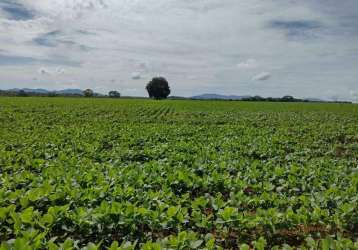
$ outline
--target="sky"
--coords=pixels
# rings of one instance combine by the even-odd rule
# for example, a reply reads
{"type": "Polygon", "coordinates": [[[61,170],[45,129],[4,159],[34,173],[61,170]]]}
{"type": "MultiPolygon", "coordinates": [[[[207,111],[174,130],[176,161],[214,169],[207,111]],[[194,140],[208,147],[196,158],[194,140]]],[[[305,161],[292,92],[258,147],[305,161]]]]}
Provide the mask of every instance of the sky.
{"type": "Polygon", "coordinates": [[[307,97],[340,100],[358,101],[358,0],[143,0],[0,0],[0,89],[19,88],[43,88],[54,90],[73,88],[90,88],[103,94],[111,90],[119,90],[123,95],[146,96],[145,85],[152,77],[163,76],[168,79],[174,96],[190,96],[206,93],[272,96],[292,95],[296,97],[307,97]]]}

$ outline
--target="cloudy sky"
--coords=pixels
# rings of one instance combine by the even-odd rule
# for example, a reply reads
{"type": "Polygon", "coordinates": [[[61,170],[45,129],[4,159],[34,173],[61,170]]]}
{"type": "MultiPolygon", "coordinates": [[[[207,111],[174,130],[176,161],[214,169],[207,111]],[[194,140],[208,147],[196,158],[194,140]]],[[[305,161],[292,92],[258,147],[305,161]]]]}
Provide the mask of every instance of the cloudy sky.
{"type": "Polygon", "coordinates": [[[299,97],[315,97],[348,100],[358,100],[358,0],[145,0],[0,0],[0,89],[17,87],[57,89],[72,88],[90,88],[103,93],[116,88],[124,95],[145,95],[144,85],[154,76],[163,75],[169,80],[174,95],[188,96],[205,93],[236,94],[240,95],[255,94],[266,96],[280,96],[289,94],[299,97]]]}

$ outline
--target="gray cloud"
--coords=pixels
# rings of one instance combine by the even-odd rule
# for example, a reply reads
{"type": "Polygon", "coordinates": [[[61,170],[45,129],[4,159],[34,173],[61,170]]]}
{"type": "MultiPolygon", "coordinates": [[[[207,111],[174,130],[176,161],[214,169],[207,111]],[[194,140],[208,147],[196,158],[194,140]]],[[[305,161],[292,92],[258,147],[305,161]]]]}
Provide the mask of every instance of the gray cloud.
{"type": "Polygon", "coordinates": [[[259,81],[265,81],[271,78],[272,74],[271,76],[271,73],[267,72],[263,72],[253,77],[252,80],[259,81]]]}
{"type": "Polygon", "coordinates": [[[245,70],[254,69],[258,67],[258,62],[254,59],[248,59],[245,61],[243,61],[237,64],[237,68],[245,70]]]}
{"type": "Polygon", "coordinates": [[[72,67],[77,67],[81,66],[81,63],[76,61],[72,61],[62,57],[57,57],[53,59],[43,59],[31,57],[15,56],[0,54],[0,66],[20,65],[24,65],[24,66],[28,65],[39,64],[60,65],[64,65],[72,67]]]}
{"type": "Polygon", "coordinates": [[[45,68],[40,68],[38,71],[39,74],[42,75],[50,75],[51,74],[50,71],[49,71],[45,68]]]}
{"type": "Polygon", "coordinates": [[[290,31],[291,30],[309,30],[318,28],[322,26],[319,22],[315,21],[301,20],[302,21],[293,20],[289,21],[279,20],[274,20],[269,22],[270,26],[274,28],[282,29],[290,31]]]}
{"type": "Polygon", "coordinates": [[[87,30],[83,30],[79,29],[78,31],[77,29],[77,33],[82,35],[86,35],[93,36],[98,35],[94,32],[88,31],[87,30]]]}
{"type": "Polygon", "coordinates": [[[292,38],[302,38],[312,37],[316,35],[318,31],[318,29],[322,28],[323,26],[320,22],[311,20],[272,20],[268,22],[268,26],[271,28],[279,30],[284,32],[287,37],[292,38]]]}
{"type": "Polygon", "coordinates": [[[353,100],[351,101],[358,102],[358,90],[350,90],[350,95],[352,99],[353,100]]]}

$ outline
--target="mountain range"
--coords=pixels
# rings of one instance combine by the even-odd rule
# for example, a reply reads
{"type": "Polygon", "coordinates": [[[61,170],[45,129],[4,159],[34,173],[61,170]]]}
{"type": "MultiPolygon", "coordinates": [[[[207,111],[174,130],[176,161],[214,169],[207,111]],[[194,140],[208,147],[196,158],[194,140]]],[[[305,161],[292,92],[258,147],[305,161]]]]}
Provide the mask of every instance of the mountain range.
{"type": "MultiPolygon", "coordinates": [[[[191,99],[202,100],[243,100],[247,99],[254,98],[253,96],[245,95],[244,96],[230,95],[211,94],[203,94],[201,95],[194,96],[189,98],[191,99]]],[[[325,102],[327,101],[317,98],[305,98],[301,100],[299,99],[295,99],[300,101],[317,102],[325,102]]],[[[262,98],[261,96],[260,98],[262,98]]],[[[264,97],[263,99],[265,99],[264,97]]],[[[275,99],[274,97],[273,99],[275,99]]]]}
{"type": "Polygon", "coordinates": [[[199,95],[191,97],[191,99],[208,100],[216,99],[221,100],[240,100],[251,97],[249,96],[245,96],[229,95],[211,94],[201,94],[203,95],[199,95]]]}

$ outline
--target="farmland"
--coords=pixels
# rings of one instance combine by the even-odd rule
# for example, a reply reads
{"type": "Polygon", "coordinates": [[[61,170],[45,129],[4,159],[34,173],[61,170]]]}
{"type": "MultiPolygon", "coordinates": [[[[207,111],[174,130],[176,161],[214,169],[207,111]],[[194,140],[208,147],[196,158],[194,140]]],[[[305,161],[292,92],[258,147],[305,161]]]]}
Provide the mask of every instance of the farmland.
{"type": "Polygon", "coordinates": [[[289,249],[297,247],[304,249],[358,249],[358,106],[349,104],[263,103],[212,101],[161,101],[113,99],[57,98],[0,98],[0,249],[162,249],[289,249]]]}

